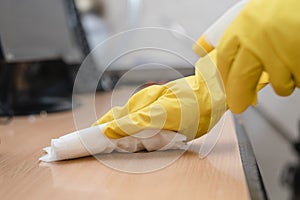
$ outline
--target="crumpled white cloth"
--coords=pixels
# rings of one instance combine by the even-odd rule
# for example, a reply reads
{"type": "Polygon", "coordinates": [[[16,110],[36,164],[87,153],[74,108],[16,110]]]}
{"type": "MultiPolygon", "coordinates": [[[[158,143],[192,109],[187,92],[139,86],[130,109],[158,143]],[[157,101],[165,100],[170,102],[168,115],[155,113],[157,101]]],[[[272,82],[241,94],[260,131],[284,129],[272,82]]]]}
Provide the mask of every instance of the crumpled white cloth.
{"type": "Polygon", "coordinates": [[[103,130],[106,124],[95,126],[73,132],[56,139],[51,139],[51,146],[43,149],[47,154],[39,158],[40,161],[49,162],[70,159],[103,153],[110,153],[114,151],[121,152],[135,152],[143,150],[152,151],[159,150],[178,149],[182,149],[186,148],[186,136],[173,131],[165,130],[158,130],[152,129],[144,130],[136,134],[118,139],[109,139],[103,134],[103,130]]]}

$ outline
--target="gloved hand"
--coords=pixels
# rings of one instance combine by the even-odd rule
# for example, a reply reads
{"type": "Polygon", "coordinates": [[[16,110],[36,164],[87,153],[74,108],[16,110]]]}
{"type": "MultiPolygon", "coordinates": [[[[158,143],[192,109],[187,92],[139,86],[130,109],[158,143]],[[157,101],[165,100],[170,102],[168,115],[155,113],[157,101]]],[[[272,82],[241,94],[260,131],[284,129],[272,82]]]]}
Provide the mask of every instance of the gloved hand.
{"type": "MultiPolygon", "coordinates": [[[[121,138],[128,135],[132,135],[144,129],[160,129],[169,130],[183,134],[190,140],[201,136],[210,130],[219,120],[227,108],[221,79],[216,66],[216,50],[214,50],[224,30],[232,21],[244,6],[247,1],[241,1],[232,8],[226,13],[202,35],[193,47],[193,50],[201,57],[196,64],[195,69],[195,75],[174,81],[161,86],[157,85],[148,87],[132,96],[124,107],[117,107],[113,108],[96,122],[93,125],[108,123],[103,133],[109,138],[121,138]]],[[[264,73],[257,87],[258,90],[264,87],[268,82],[268,76],[264,73]]]]}
{"type": "Polygon", "coordinates": [[[225,94],[222,89],[221,78],[218,74],[217,68],[211,58],[215,59],[215,52],[211,52],[211,54],[199,60],[196,64],[195,75],[170,82],[164,85],[157,85],[148,87],[133,95],[129,100],[125,106],[113,108],[96,122],[91,127],[73,132],[56,139],[51,140],[51,146],[44,148],[47,154],[41,157],[39,160],[49,162],[80,157],[102,153],[109,153],[113,151],[126,152],[134,152],[142,150],[147,150],[149,151],[184,148],[187,141],[201,136],[210,130],[218,121],[226,110],[225,98],[225,94]],[[133,137],[125,137],[129,135],[133,137]]]}
{"type": "MultiPolygon", "coordinates": [[[[101,153],[109,153],[115,150],[119,151],[134,152],[145,149],[151,150],[180,148],[184,145],[185,139],[188,141],[199,137],[206,133],[216,124],[227,109],[225,95],[223,90],[221,77],[216,66],[216,52],[215,47],[223,30],[237,12],[241,7],[240,3],[235,8],[230,11],[207,31],[202,39],[198,41],[194,48],[195,52],[204,57],[199,59],[195,66],[195,75],[170,82],[164,85],[157,85],[148,87],[133,95],[124,107],[114,107],[107,113],[94,123],[92,127],[74,132],[53,140],[50,147],[44,148],[47,154],[39,159],[47,162],[73,158],[101,153]],[[132,134],[135,137],[125,137],[132,134]]],[[[262,88],[267,82],[267,76],[261,78],[257,89],[262,88]]]]}
{"type": "Polygon", "coordinates": [[[214,51],[210,54],[196,62],[196,70],[195,75],[170,82],[164,85],[155,85],[146,88],[133,95],[125,106],[121,107],[114,107],[106,114],[98,120],[92,125],[106,124],[103,132],[108,138],[115,139],[135,134],[146,129],[163,129],[178,132],[186,136],[188,141],[201,136],[211,129],[221,117],[226,110],[225,96],[221,86],[221,80],[214,63],[211,58],[215,58],[214,51]]]}
{"type": "MultiPolygon", "coordinates": [[[[109,139],[117,139],[136,134],[144,130],[167,130],[180,133],[187,137],[187,141],[200,137],[209,131],[216,124],[227,109],[225,93],[222,86],[222,81],[214,61],[216,60],[216,52],[214,49],[211,53],[198,60],[195,67],[195,75],[173,81],[163,85],[156,85],[150,86],[134,94],[123,107],[114,107],[92,125],[98,125],[105,124],[103,132],[109,139]]],[[[261,80],[257,88],[261,88],[266,85],[266,80],[261,80]]]]}
{"type": "Polygon", "coordinates": [[[217,64],[221,73],[223,81],[225,85],[228,106],[233,112],[238,113],[243,111],[254,101],[257,91],[257,86],[264,70],[269,76],[269,80],[276,93],[283,96],[290,95],[293,91],[295,86],[300,87],[300,37],[298,36],[300,21],[300,1],[296,0],[288,0],[284,1],[278,0],[251,0],[245,6],[241,12],[225,32],[220,42],[217,47],[217,64]]]}
{"type": "MultiPolygon", "coordinates": [[[[101,153],[109,153],[113,151],[118,151],[135,152],[145,149],[149,151],[159,150],[184,148],[185,142],[201,136],[210,130],[218,121],[226,110],[225,95],[222,85],[222,80],[215,65],[216,55],[214,50],[212,52],[199,60],[196,64],[195,71],[195,75],[170,82],[164,85],[159,85],[148,87],[140,91],[131,97],[126,105],[122,107],[114,107],[107,113],[93,124],[95,126],[73,132],[51,141],[51,146],[44,148],[47,154],[40,158],[41,161],[48,162],[79,157],[101,153]],[[131,134],[134,137],[124,137],[131,134]]],[[[205,33],[206,37],[216,42],[220,36],[220,30],[224,29],[229,22],[225,23],[221,20],[205,33]]],[[[200,46],[196,46],[203,50],[200,46]]],[[[203,49],[207,53],[207,49],[203,49]]],[[[197,49],[194,48],[197,54],[197,49]]]]}

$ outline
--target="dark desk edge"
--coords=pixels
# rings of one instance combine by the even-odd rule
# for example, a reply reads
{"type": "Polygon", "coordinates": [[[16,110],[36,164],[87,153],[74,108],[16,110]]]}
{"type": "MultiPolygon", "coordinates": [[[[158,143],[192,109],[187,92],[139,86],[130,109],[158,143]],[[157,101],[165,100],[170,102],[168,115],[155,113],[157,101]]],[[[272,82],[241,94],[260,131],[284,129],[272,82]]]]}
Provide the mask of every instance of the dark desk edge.
{"type": "Polygon", "coordinates": [[[1,33],[0,36],[0,61],[4,61],[4,52],[2,46],[1,37],[1,33]]]}
{"type": "Polygon", "coordinates": [[[243,126],[239,121],[237,117],[238,116],[234,116],[235,127],[237,136],[240,153],[241,158],[246,179],[250,195],[252,200],[266,200],[268,199],[266,191],[263,182],[259,168],[257,164],[255,156],[249,139],[244,127],[243,126]]]}

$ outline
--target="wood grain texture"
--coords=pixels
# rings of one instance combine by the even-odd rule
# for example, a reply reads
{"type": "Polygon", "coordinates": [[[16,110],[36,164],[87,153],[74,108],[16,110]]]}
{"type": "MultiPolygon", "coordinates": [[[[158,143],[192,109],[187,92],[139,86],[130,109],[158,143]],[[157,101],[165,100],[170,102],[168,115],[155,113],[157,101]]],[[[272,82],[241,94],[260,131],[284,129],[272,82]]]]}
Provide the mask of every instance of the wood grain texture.
{"type": "MultiPolygon", "coordinates": [[[[96,116],[92,116],[84,109],[91,108],[91,103],[85,95],[80,99],[82,106],[74,111],[82,114],[81,120],[74,120],[72,111],[41,116],[15,117],[11,124],[0,127],[1,142],[0,147],[0,199],[4,200],[35,199],[96,199],[121,200],[160,199],[223,199],[237,200],[249,199],[249,195],[241,161],[232,118],[230,114],[226,114],[223,132],[212,152],[204,159],[199,158],[198,151],[206,138],[195,140],[188,151],[167,166],[152,172],[137,174],[122,172],[106,166],[108,164],[115,166],[132,166],[138,169],[147,169],[151,165],[155,165],[159,162],[164,162],[179,151],[174,151],[128,154],[101,155],[98,159],[103,160],[104,164],[93,157],[87,157],[73,160],[50,163],[39,162],[38,158],[43,155],[42,147],[49,146],[50,140],[82,127],[90,125],[96,116]]],[[[111,107],[111,93],[98,93],[96,99],[97,115],[102,115],[111,107]]],[[[114,105],[124,103],[132,91],[125,88],[116,91],[119,95],[114,105]]]]}

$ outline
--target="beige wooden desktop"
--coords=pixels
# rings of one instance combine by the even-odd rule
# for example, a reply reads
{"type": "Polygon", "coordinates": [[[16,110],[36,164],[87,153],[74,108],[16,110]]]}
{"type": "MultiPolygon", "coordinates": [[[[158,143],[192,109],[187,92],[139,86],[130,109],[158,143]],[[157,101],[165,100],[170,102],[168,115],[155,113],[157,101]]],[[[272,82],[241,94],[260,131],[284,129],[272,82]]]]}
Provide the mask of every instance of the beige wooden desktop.
{"type": "MultiPolygon", "coordinates": [[[[137,174],[122,172],[113,169],[101,163],[93,157],[50,163],[42,163],[37,160],[43,153],[42,148],[49,145],[51,139],[63,135],[76,129],[71,111],[45,115],[25,117],[16,117],[9,125],[1,126],[0,131],[1,142],[0,147],[0,200],[43,199],[76,199],[127,200],[164,199],[200,199],[211,200],[215,199],[230,200],[236,199],[241,200],[250,199],[240,156],[232,118],[228,112],[225,119],[224,130],[217,144],[211,153],[204,159],[199,158],[197,151],[187,151],[178,159],[166,167],[152,172],[137,174]]],[[[134,155],[122,154],[123,162],[135,164],[137,168],[147,168],[146,164],[154,164],[168,158],[174,151],[141,153],[134,155]],[[148,162],[143,161],[144,154],[148,156],[148,162]]],[[[96,97],[97,111],[99,115],[104,114],[111,106],[111,93],[107,93],[99,93],[96,97]]],[[[91,122],[88,115],[82,117],[83,123],[79,126],[88,126],[91,122]]],[[[124,88],[118,91],[123,97],[123,102],[127,99],[129,92],[124,88]]],[[[89,106],[83,98],[81,99],[82,105],[77,111],[83,110],[89,106]]],[[[192,144],[191,149],[197,149],[201,143],[201,138],[192,144]]],[[[112,162],[119,163],[117,153],[112,162]]]]}

